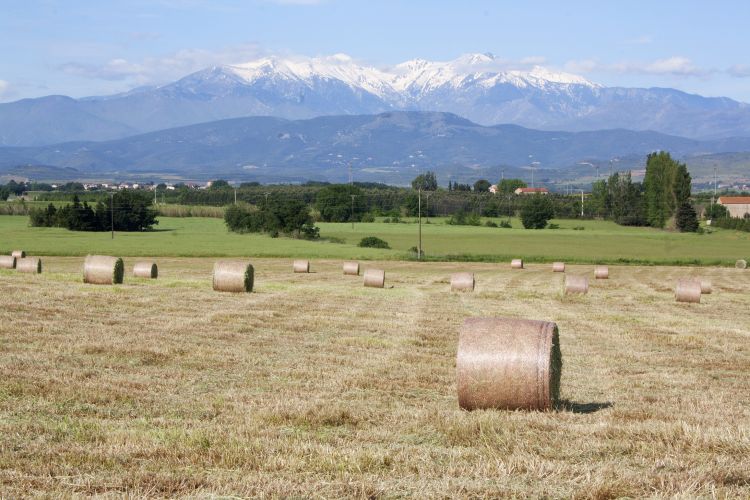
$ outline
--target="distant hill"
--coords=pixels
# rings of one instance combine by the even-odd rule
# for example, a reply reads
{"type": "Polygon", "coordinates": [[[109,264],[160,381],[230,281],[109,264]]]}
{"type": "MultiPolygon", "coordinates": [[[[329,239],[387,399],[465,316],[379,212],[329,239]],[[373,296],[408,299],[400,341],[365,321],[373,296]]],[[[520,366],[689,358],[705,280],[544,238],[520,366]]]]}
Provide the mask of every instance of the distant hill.
{"type": "Polygon", "coordinates": [[[527,71],[501,71],[493,55],[485,54],[468,54],[451,61],[439,62],[414,59],[384,70],[359,65],[345,54],[319,58],[286,58],[270,57],[239,64],[207,68],[163,86],[140,88],[118,95],[77,99],[53,96],[0,104],[0,146],[36,146],[72,141],[93,141],[117,139],[141,133],[225,119],[252,116],[270,116],[288,119],[304,119],[327,115],[365,115],[408,110],[450,112],[483,125],[514,124],[536,129],[574,131],[609,129],[652,131],[697,139],[750,136],[750,105],[725,98],[709,98],[665,88],[636,88],[604,87],[578,76],[537,67],[527,71]]]}
{"type": "Polygon", "coordinates": [[[606,174],[610,157],[622,158],[616,165],[617,169],[643,168],[645,155],[656,150],[666,150],[679,157],[750,150],[750,138],[699,141],[652,132],[609,130],[594,132],[553,132],[533,130],[514,125],[482,126],[449,113],[409,112],[389,112],[376,115],[334,116],[300,120],[259,117],[224,120],[149,133],[118,140],[98,142],[73,142],[41,147],[0,148],[0,166],[6,170],[21,165],[43,165],[74,169],[84,175],[108,173],[119,176],[153,174],[205,179],[227,176],[235,179],[282,180],[294,181],[311,179],[338,181],[348,178],[347,162],[351,159],[357,180],[407,183],[422,169],[436,170],[445,184],[448,179],[463,181],[484,175],[496,180],[503,170],[529,175],[522,167],[533,161],[540,162],[538,177],[569,178],[574,172],[577,178],[595,170],[578,163],[589,162],[600,165],[602,174],[606,174]]]}

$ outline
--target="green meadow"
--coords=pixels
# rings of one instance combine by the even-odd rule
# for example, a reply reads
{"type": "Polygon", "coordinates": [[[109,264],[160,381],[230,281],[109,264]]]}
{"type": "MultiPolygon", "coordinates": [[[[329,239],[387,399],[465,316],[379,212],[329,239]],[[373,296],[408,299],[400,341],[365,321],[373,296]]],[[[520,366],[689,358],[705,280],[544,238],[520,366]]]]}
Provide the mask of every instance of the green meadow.
{"type": "MultiPolygon", "coordinates": [[[[7,253],[16,248],[21,248],[34,255],[76,256],[90,254],[112,254],[132,256],[220,257],[231,256],[333,258],[402,260],[415,257],[409,250],[417,245],[418,225],[414,223],[360,223],[354,224],[319,223],[321,241],[307,241],[253,234],[235,234],[228,232],[222,220],[215,218],[183,218],[161,217],[155,231],[135,233],[115,233],[114,240],[109,233],[84,233],[55,228],[31,228],[27,216],[0,216],[0,253],[7,253]],[[378,236],[390,244],[391,250],[358,248],[357,244],[364,236],[378,236]]],[[[738,258],[750,259],[750,234],[718,229],[702,234],[684,234],[647,228],[622,227],[607,221],[554,220],[560,229],[524,230],[518,220],[512,220],[513,229],[478,226],[450,226],[442,218],[434,218],[422,226],[423,247],[428,260],[503,261],[520,256],[530,262],[548,262],[556,260],[584,263],[692,264],[707,265],[733,265],[738,258]]]]}

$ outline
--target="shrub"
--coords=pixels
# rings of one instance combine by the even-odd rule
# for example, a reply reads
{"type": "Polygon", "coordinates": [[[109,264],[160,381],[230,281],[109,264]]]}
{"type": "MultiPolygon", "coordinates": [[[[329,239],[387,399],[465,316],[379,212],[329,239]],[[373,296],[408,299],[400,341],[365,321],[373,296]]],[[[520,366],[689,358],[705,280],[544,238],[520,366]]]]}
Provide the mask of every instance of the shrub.
{"type": "Polygon", "coordinates": [[[550,223],[547,227],[549,228],[547,229],[559,229],[560,227],[559,225],[554,223],[550,223]]]}
{"type": "MultiPolygon", "coordinates": [[[[410,248],[409,251],[415,257],[420,257],[419,253],[419,249],[416,247],[418,246],[414,246],[410,248]]],[[[425,253],[423,249],[421,252],[421,257],[424,257],[425,253]]]]}
{"type": "Polygon", "coordinates": [[[371,236],[363,238],[362,239],[357,246],[367,248],[373,248],[390,249],[389,244],[385,241],[377,237],[371,236]]]}
{"type": "Polygon", "coordinates": [[[499,226],[494,222],[490,220],[488,220],[485,222],[485,226],[487,227],[491,227],[495,228],[499,226]]]}
{"type": "Polygon", "coordinates": [[[684,201],[679,207],[676,214],[676,226],[680,232],[697,232],[699,225],[696,212],[689,201],[684,201]]]}
{"type": "Polygon", "coordinates": [[[373,214],[368,212],[362,215],[360,222],[369,223],[375,222],[375,218],[373,214]]]}
{"type": "Polygon", "coordinates": [[[499,227],[504,228],[512,228],[512,225],[510,221],[506,220],[500,222],[499,227]]]}
{"type": "Polygon", "coordinates": [[[548,220],[554,216],[554,209],[551,201],[547,195],[536,194],[530,197],[521,210],[521,217],[524,228],[529,229],[543,229],[547,224],[548,220]]]}

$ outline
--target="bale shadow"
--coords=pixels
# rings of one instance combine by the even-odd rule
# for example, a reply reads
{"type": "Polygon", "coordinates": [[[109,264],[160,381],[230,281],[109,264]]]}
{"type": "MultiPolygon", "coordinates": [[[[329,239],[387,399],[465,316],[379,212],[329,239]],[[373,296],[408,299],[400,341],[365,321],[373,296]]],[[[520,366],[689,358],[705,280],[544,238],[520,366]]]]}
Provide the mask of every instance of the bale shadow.
{"type": "Polygon", "coordinates": [[[557,403],[557,411],[568,411],[577,414],[587,414],[594,413],[607,408],[614,406],[614,403],[610,402],[599,402],[581,403],[568,400],[562,400],[557,403]]]}

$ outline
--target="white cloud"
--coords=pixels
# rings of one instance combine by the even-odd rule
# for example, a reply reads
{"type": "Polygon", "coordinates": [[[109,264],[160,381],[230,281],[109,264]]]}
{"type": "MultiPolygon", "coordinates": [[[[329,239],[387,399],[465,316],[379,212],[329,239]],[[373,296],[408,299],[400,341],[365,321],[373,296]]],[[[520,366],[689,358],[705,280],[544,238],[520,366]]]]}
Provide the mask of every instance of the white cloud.
{"type": "Polygon", "coordinates": [[[727,69],[727,73],[731,76],[737,78],[745,78],[750,77],[750,65],[744,64],[738,64],[734,65],[727,69]]]}
{"type": "Polygon", "coordinates": [[[609,64],[604,64],[594,60],[574,60],[566,62],[565,67],[568,71],[583,73],[606,72],[624,74],[657,75],[692,77],[705,77],[717,72],[716,70],[703,68],[695,65],[690,59],[679,56],[675,56],[663,59],[659,59],[649,62],[638,62],[626,61],[609,64]]]}
{"type": "Polygon", "coordinates": [[[85,63],[72,61],[61,65],[59,69],[68,74],[86,78],[113,81],[125,81],[139,85],[156,84],[180,78],[190,73],[212,66],[244,62],[255,59],[264,54],[256,44],[245,44],[226,48],[216,51],[211,51],[203,49],[186,49],[160,57],[152,57],[139,61],[132,61],[122,58],[115,58],[100,64],[85,63]]]}
{"type": "Polygon", "coordinates": [[[544,65],[547,61],[546,57],[540,56],[531,56],[523,58],[519,61],[521,65],[528,66],[544,65]]]}

